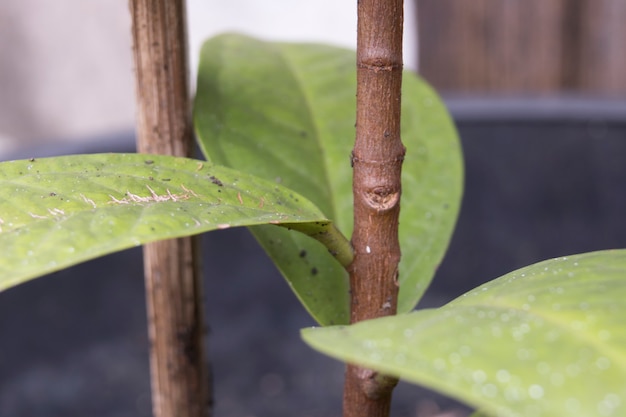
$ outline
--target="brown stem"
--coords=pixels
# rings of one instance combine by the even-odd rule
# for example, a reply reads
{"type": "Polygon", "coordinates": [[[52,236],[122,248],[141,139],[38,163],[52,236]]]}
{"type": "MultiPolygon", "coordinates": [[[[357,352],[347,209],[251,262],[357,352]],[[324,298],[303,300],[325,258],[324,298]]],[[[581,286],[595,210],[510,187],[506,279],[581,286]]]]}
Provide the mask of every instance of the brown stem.
{"type": "MultiPolygon", "coordinates": [[[[396,314],[398,288],[397,282],[400,251],[398,236],[398,222],[400,206],[401,183],[400,176],[405,150],[400,137],[400,116],[401,108],[403,0],[358,0],[357,78],[357,108],[356,141],[352,156],[353,170],[354,230],[352,241],[355,253],[354,262],[349,266],[351,289],[351,323],[396,314]]],[[[392,378],[379,375],[373,371],[349,365],[346,372],[346,381],[344,391],[344,417],[388,417],[392,391],[397,381],[392,378]]]]}
{"type": "MultiPolygon", "coordinates": [[[[204,327],[203,323],[200,268],[196,251],[199,241],[193,237],[159,242],[143,246],[149,328],[152,389],[154,416],[159,417],[203,417],[209,415],[210,391],[207,366],[204,356],[204,327]]],[[[130,0],[136,76],[137,112],[137,144],[139,152],[185,156],[191,156],[193,148],[189,101],[186,44],[185,9],[183,0],[130,0]]]]}

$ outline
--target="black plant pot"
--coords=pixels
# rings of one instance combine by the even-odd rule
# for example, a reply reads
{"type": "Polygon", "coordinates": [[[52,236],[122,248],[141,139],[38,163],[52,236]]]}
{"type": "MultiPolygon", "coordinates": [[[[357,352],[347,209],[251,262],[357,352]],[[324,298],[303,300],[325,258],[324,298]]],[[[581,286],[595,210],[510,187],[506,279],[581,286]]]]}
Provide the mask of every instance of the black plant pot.
{"type": "MultiPolygon", "coordinates": [[[[466,189],[459,222],[449,251],[421,306],[437,306],[484,282],[522,266],[556,256],[626,246],[626,107],[623,102],[556,101],[549,105],[531,101],[454,100],[449,102],[457,119],[466,159],[466,189]]],[[[86,263],[0,293],[0,417],[39,416],[147,416],[151,415],[146,325],[140,249],[134,249],[86,263]]],[[[204,236],[205,291],[207,321],[210,325],[209,346],[216,386],[216,416],[339,416],[341,407],[343,365],[312,351],[299,338],[299,329],[314,324],[295,299],[285,283],[245,229],[214,232],[204,236]]],[[[393,416],[426,416],[429,408],[455,409],[463,416],[463,406],[412,385],[402,384],[396,390],[393,416]]],[[[130,152],[134,150],[133,134],[123,134],[83,148],[23,150],[10,158],[105,151],[130,152]]]]}

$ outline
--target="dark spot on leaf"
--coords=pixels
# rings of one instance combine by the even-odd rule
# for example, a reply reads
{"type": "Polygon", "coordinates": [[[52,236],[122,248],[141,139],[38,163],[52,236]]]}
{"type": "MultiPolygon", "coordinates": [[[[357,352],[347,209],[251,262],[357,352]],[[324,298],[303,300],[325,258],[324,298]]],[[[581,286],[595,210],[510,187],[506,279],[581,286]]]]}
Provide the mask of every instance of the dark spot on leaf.
{"type": "Polygon", "coordinates": [[[153,180],[155,179],[151,176],[149,176],[148,179],[152,181],[153,180]]]}
{"type": "Polygon", "coordinates": [[[220,187],[224,185],[223,184],[219,179],[214,176],[210,176],[209,178],[213,184],[220,186],[220,187]]]}
{"type": "Polygon", "coordinates": [[[53,197],[57,195],[55,192],[51,192],[50,191],[49,196],[53,197]]]}
{"type": "Polygon", "coordinates": [[[306,257],[307,253],[306,250],[302,250],[299,252],[299,256],[302,258],[306,257]]]}
{"type": "Polygon", "coordinates": [[[307,133],[306,131],[302,131],[301,130],[300,135],[302,138],[306,138],[307,137],[307,133]]]}
{"type": "Polygon", "coordinates": [[[164,181],[168,182],[166,181],[171,181],[171,179],[169,178],[164,178],[160,180],[164,181]]]}
{"type": "Polygon", "coordinates": [[[154,161],[152,160],[145,160],[145,163],[146,165],[150,165],[154,163],[154,161]]]}
{"type": "Polygon", "coordinates": [[[332,256],[336,257],[338,254],[339,253],[335,250],[328,249],[328,251],[332,256]]]}
{"type": "Polygon", "coordinates": [[[443,206],[444,209],[448,209],[449,208],[449,204],[447,203],[446,202],[443,206]]]}
{"type": "Polygon", "coordinates": [[[317,275],[318,271],[316,267],[313,267],[311,270],[311,274],[313,275],[317,275]]]}
{"type": "Polygon", "coordinates": [[[29,159],[30,162],[34,162],[37,160],[33,157],[29,159]]]}

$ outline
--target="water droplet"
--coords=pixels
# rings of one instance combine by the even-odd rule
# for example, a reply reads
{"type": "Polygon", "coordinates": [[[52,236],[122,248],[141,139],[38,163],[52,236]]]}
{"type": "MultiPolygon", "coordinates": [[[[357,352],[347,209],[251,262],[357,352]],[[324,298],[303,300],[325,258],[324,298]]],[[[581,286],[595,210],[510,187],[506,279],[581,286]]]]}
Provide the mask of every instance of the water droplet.
{"type": "Polygon", "coordinates": [[[377,342],[373,340],[368,340],[370,339],[363,341],[364,348],[369,349],[375,349],[377,346],[377,342]]]}
{"type": "Polygon", "coordinates": [[[441,359],[442,358],[438,358],[433,361],[433,366],[436,370],[441,371],[445,370],[446,368],[446,364],[445,360],[441,359]]]}
{"type": "Polygon", "coordinates": [[[393,342],[390,338],[386,338],[382,340],[380,344],[382,348],[390,348],[393,346],[393,342]]]}
{"type": "Polygon", "coordinates": [[[522,360],[526,360],[530,358],[531,357],[531,353],[530,350],[523,348],[519,349],[518,348],[517,355],[518,359],[522,360]]]}
{"type": "Polygon", "coordinates": [[[540,385],[534,384],[529,387],[528,391],[529,395],[532,399],[540,399],[542,398],[544,394],[544,390],[542,386],[540,385]]]}
{"type": "Polygon", "coordinates": [[[489,398],[493,398],[497,396],[498,392],[498,388],[493,384],[489,383],[489,384],[484,385],[481,389],[482,394],[487,397],[489,398]]]}
{"type": "Polygon", "coordinates": [[[396,364],[401,365],[405,365],[406,363],[406,355],[403,353],[397,353],[394,358],[396,364]]]}
{"type": "Polygon", "coordinates": [[[550,381],[552,384],[553,385],[558,387],[562,385],[564,382],[564,376],[560,373],[555,373],[557,372],[550,374],[550,381]]]}
{"type": "Polygon", "coordinates": [[[462,361],[461,355],[455,352],[454,352],[449,355],[449,362],[453,365],[457,365],[461,363],[462,361]]]}
{"type": "Polygon", "coordinates": [[[506,383],[510,381],[511,377],[510,372],[504,369],[501,369],[496,372],[496,378],[499,382],[503,383],[506,383]]]}
{"type": "Polygon", "coordinates": [[[568,376],[573,377],[577,376],[580,372],[580,366],[576,364],[571,364],[566,367],[566,372],[568,376]]]}
{"type": "Polygon", "coordinates": [[[597,368],[604,370],[608,369],[610,367],[611,363],[609,359],[605,357],[601,357],[597,359],[595,363],[597,368]]]}
{"type": "Polygon", "coordinates": [[[462,356],[468,356],[470,355],[472,351],[471,347],[464,345],[459,348],[459,351],[462,356]]]}
{"type": "Polygon", "coordinates": [[[545,336],[545,341],[550,343],[556,341],[560,336],[559,331],[554,329],[549,331],[548,331],[545,336]]]}
{"type": "Polygon", "coordinates": [[[491,332],[493,336],[498,338],[502,336],[502,329],[497,325],[492,325],[491,328],[491,332]]]}
{"type": "Polygon", "coordinates": [[[617,407],[621,405],[621,400],[619,395],[612,393],[607,393],[604,398],[597,406],[598,411],[601,416],[611,416],[614,412],[617,407]]]}
{"type": "Polygon", "coordinates": [[[550,366],[548,363],[544,362],[539,362],[536,367],[538,372],[543,375],[546,375],[550,370],[550,366]]]}
{"type": "Polygon", "coordinates": [[[510,386],[505,389],[504,394],[506,400],[513,402],[519,401],[522,397],[522,391],[516,387],[512,386],[510,386]]]}
{"type": "Polygon", "coordinates": [[[565,401],[565,405],[568,410],[573,413],[577,413],[580,409],[580,403],[578,399],[571,397],[565,401]]]}
{"type": "Polygon", "coordinates": [[[486,381],[487,376],[485,372],[481,370],[476,370],[472,372],[472,377],[473,381],[479,384],[481,384],[486,381]]]}

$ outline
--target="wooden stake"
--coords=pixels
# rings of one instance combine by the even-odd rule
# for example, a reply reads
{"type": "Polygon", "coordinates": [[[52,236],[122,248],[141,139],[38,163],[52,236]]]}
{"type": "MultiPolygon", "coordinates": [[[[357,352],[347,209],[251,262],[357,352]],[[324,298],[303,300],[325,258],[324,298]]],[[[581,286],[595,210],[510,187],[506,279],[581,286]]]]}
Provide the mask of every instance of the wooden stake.
{"type": "MultiPolygon", "coordinates": [[[[201,276],[196,250],[198,246],[198,238],[185,238],[144,245],[144,262],[149,326],[152,391],[154,415],[158,417],[204,417],[210,414],[210,391],[207,366],[204,357],[201,276]]],[[[137,144],[139,152],[180,156],[191,156],[193,148],[187,65],[187,45],[184,0],[130,0],[136,80],[137,110],[137,144]]]]}

